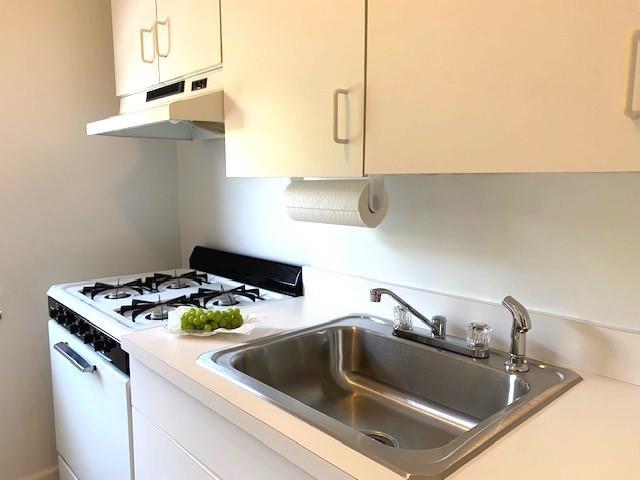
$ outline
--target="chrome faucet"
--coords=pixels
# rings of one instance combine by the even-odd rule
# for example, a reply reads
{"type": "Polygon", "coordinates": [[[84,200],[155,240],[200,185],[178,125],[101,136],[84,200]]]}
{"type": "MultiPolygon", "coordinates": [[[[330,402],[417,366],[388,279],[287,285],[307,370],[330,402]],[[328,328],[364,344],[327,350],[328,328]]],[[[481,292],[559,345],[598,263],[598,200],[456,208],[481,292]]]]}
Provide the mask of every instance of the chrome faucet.
{"type": "Polygon", "coordinates": [[[513,320],[511,335],[511,343],[509,359],[504,363],[508,372],[525,372],[530,370],[525,358],[526,352],[526,333],[532,328],[530,317],[526,308],[510,295],[503,299],[502,304],[511,313],[513,320]]]}
{"type": "Polygon", "coordinates": [[[431,331],[431,335],[420,333],[416,331],[399,328],[393,328],[393,335],[402,338],[456,353],[479,359],[488,358],[490,354],[488,346],[481,347],[469,345],[465,339],[446,334],[446,317],[438,315],[434,317],[430,320],[405,301],[392,291],[384,288],[375,288],[370,291],[370,301],[378,303],[385,294],[391,297],[429,327],[431,331]]]}
{"type": "Polygon", "coordinates": [[[391,296],[398,303],[406,308],[416,317],[428,326],[431,330],[434,337],[439,338],[444,338],[446,334],[446,317],[441,316],[437,316],[430,320],[419,312],[413,307],[392,291],[384,288],[376,288],[370,290],[370,302],[380,303],[383,294],[391,296]]]}

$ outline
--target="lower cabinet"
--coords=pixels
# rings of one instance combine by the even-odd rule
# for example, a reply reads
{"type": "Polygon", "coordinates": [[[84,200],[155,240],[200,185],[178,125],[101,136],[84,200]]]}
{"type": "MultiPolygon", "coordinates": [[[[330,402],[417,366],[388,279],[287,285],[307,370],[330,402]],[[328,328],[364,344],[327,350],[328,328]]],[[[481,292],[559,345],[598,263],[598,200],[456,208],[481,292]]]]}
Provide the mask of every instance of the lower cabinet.
{"type": "Polygon", "coordinates": [[[133,410],[133,443],[136,480],[188,479],[193,480],[230,480],[249,479],[272,480],[354,480],[349,475],[223,399],[207,391],[215,401],[216,408],[212,409],[131,357],[131,387],[133,410]]]}
{"type": "Polygon", "coordinates": [[[135,479],[140,480],[171,480],[178,479],[201,480],[217,480],[217,477],[213,476],[203,469],[201,465],[182,448],[134,407],[133,412],[133,432],[135,451],[135,479]]]}

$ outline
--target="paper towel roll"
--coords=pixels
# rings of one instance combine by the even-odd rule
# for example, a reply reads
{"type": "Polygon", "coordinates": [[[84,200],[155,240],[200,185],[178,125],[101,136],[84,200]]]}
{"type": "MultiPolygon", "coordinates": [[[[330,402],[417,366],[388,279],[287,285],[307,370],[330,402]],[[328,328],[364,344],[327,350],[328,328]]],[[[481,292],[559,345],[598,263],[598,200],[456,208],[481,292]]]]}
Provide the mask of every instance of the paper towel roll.
{"type": "Polygon", "coordinates": [[[379,225],[385,217],[388,207],[388,200],[386,192],[382,187],[382,198],[375,214],[369,210],[369,193],[370,183],[367,179],[357,180],[321,180],[293,181],[285,190],[284,201],[287,214],[294,220],[308,222],[344,225],[373,228],[379,225]]]}

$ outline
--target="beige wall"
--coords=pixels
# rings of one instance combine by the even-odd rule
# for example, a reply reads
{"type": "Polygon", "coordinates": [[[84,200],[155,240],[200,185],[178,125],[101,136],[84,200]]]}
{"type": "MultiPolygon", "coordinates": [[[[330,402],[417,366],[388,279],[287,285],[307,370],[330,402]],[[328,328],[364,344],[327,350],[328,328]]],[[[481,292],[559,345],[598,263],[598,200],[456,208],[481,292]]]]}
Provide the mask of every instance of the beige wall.
{"type": "Polygon", "coordinates": [[[55,463],[46,322],[46,288],[51,284],[99,276],[172,267],[179,261],[179,251],[175,143],[129,139],[87,138],[84,134],[85,122],[116,113],[117,105],[114,94],[109,2],[105,0],[35,0],[0,3],[0,306],[4,312],[0,324],[0,478],[10,480],[36,474],[55,463]]]}
{"type": "Polygon", "coordinates": [[[396,176],[387,178],[390,206],[387,218],[376,230],[339,226],[295,223],[287,218],[281,204],[281,193],[288,181],[282,179],[224,179],[224,143],[219,141],[204,143],[180,144],[178,148],[182,244],[184,258],[195,242],[260,256],[311,265],[336,271],[495,302],[499,301],[507,294],[513,294],[530,308],[549,313],[564,315],[640,332],[640,320],[637,307],[640,265],[640,174],[556,174],[396,176]]]}

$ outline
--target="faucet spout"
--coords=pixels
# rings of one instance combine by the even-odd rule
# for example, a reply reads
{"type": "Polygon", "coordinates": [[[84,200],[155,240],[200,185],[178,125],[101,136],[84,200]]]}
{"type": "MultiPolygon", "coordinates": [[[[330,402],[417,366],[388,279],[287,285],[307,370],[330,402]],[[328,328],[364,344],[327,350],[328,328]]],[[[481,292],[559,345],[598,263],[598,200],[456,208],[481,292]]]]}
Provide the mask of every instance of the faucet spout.
{"type": "Polygon", "coordinates": [[[503,299],[502,304],[512,315],[514,323],[514,327],[518,329],[521,333],[525,333],[531,329],[531,322],[529,314],[526,308],[512,296],[508,296],[503,299]]]}
{"type": "Polygon", "coordinates": [[[439,338],[444,338],[446,334],[446,320],[442,317],[435,321],[430,320],[392,291],[385,288],[375,288],[370,290],[370,301],[376,303],[380,302],[383,295],[387,295],[393,298],[396,302],[405,307],[416,317],[428,326],[431,330],[434,337],[439,338]]]}
{"type": "Polygon", "coordinates": [[[370,301],[375,303],[379,303],[381,300],[382,294],[381,289],[371,289],[370,292],[370,301]]]}
{"type": "Polygon", "coordinates": [[[512,296],[508,296],[503,299],[502,304],[512,314],[512,326],[511,337],[510,358],[505,363],[506,369],[511,372],[525,372],[529,370],[525,357],[526,353],[526,334],[532,327],[530,316],[526,308],[512,296]]]}

